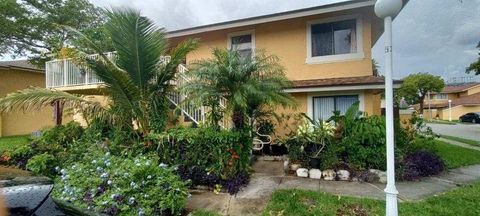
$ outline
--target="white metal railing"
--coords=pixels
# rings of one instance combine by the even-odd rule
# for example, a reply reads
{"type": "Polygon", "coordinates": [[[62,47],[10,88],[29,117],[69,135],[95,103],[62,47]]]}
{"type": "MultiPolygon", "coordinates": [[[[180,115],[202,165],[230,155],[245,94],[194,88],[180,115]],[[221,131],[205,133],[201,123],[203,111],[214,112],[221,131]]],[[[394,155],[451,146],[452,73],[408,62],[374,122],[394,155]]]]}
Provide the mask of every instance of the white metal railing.
{"type": "MultiPolygon", "coordinates": [[[[76,86],[95,84],[99,84],[103,83],[94,73],[92,70],[84,66],[80,66],[74,62],[74,60],[70,58],[66,59],[58,59],[46,62],[46,87],[49,88],[76,86]]],[[[111,59],[115,58],[115,53],[111,52],[105,54],[106,56],[111,59]]],[[[100,55],[96,54],[87,57],[93,59],[98,59],[100,55]]]]}
{"type": "MultiPolygon", "coordinates": [[[[73,61],[73,59],[58,59],[46,62],[46,84],[47,88],[52,88],[98,84],[104,83],[96,76],[92,70],[83,66],[80,66],[73,61]]],[[[185,100],[188,96],[188,95],[182,93],[175,89],[168,97],[171,102],[180,109],[183,114],[197,124],[205,122],[208,108],[204,106],[197,106],[192,103],[185,100]]],[[[175,86],[181,86],[185,84],[189,81],[185,73],[189,70],[184,65],[180,64],[177,69],[176,79],[170,83],[175,86]]],[[[166,64],[171,60],[171,56],[161,56],[159,60],[160,64],[166,64]]],[[[228,118],[224,117],[220,124],[224,129],[230,125],[228,118]]],[[[220,100],[220,106],[225,108],[227,101],[223,96],[220,100]]],[[[107,57],[114,60],[115,56],[115,53],[112,52],[106,53],[107,57]]],[[[95,59],[99,58],[98,54],[88,56],[88,58],[95,59]]]]}

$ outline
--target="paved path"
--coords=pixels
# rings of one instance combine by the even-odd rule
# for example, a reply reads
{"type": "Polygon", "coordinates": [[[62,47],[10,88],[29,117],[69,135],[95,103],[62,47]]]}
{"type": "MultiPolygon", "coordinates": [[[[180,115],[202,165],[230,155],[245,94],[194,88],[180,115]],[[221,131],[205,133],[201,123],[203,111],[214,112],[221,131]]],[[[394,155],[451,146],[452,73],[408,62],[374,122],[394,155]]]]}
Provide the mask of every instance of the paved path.
{"type": "Polygon", "coordinates": [[[480,124],[464,123],[458,123],[454,125],[440,124],[426,124],[430,127],[431,127],[433,132],[445,135],[453,136],[472,140],[479,140],[480,142],[480,124]]]}
{"type": "MultiPolygon", "coordinates": [[[[255,175],[253,174],[250,184],[234,197],[227,194],[222,194],[216,195],[211,192],[200,192],[194,193],[187,205],[187,209],[208,209],[219,213],[223,215],[258,215],[262,212],[272,193],[278,189],[302,189],[327,192],[340,195],[360,197],[364,197],[383,200],[385,197],[383,190],[386,185],[378,183],[370,183],[331,181],[315,180],[307,178],[300,178],[292,176],[285,176],[283,172],[283,162],[259,161],[254,164],[255,175]]],[[[439,176],[425,178],[418,182],[401,182],[397,183],[397,187],[400,201],[419,200],[457,187],[460,185],[470,183],[474,181],[480,180],[480,165],[475,165],[451,170],[439,176]]]]}
{"type": "Polygon", "coordinates": [[[471,145],[464,143],[448,139],[442,138],[437,138],[441,141],[445,142],[449,144],[458,146],[466,148],[480,151],[480,147],[471,145]]]}

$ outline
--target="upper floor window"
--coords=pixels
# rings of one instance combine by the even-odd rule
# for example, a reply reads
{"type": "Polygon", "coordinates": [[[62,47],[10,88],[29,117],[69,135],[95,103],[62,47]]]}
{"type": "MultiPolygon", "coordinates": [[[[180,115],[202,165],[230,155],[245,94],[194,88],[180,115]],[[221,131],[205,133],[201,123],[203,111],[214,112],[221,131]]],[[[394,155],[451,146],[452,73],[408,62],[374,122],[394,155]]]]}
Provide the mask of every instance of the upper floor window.
{"type": "Polygon", "coordinates": [[[229,48],[233,50],[237,50],[240,54],[243,57],[247,58],[251,58],[253,53],[254,46],[254,37],[253,32],[249,31],[248,32],[244,32],[234,33],[229,35],[229,48]]]}
{"type": "Polygon", "coordinates": [[[335,61],[359,58],[363,58],[362,41],[362,30],[361,19],[354,17],[347,17],[347,18],[332,20],[324,20],[309,22],[307,36],[307,63],[319,63],[327,61],[335,61]]]}
{"type": "Polygon", "coordinates": [[[435,95],[437,96],[434,98],[439,99],[448,99],[448,94],[443,93],[439,93],[435,95]]]}

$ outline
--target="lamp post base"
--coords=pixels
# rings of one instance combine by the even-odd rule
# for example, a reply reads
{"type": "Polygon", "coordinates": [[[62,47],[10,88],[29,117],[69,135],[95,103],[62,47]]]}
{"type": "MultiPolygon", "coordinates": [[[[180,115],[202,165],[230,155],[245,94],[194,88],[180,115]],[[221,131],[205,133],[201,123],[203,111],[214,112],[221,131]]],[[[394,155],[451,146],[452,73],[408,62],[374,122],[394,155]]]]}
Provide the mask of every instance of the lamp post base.
{"type": "Polygon", "coordinates": [[[393,186],[387,185],[387,186],[384,191],[385,191],[386,195],[386,216],[398,216],[398,206],[397,197],[398,193],[397,189],[393,186]]]}

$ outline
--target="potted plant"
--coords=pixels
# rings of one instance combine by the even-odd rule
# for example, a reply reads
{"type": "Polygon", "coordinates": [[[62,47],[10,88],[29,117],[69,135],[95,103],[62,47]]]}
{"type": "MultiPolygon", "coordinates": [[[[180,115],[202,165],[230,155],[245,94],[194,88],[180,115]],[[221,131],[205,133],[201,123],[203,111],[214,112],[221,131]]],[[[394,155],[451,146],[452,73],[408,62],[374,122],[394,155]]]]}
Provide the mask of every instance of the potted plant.
{"type": "Polygon", "coordinates": [[[297,136],[304,144],[305,151],[308,156],[309,162],[310,167],[315,168],[319,168],[321,162],[320,159],[320,154],[328,144],[330,144],[334,136],[334,127],[329,123],[321,120],[317,121],[313,120],[306,116],[304,116],[304,123],[300,125],[297,131],[297,136]]]}

